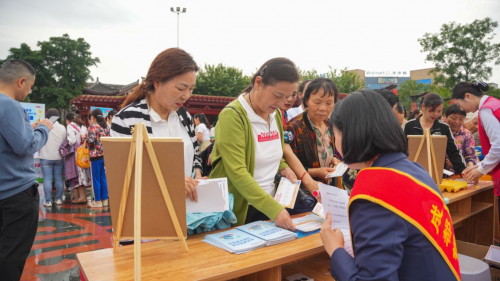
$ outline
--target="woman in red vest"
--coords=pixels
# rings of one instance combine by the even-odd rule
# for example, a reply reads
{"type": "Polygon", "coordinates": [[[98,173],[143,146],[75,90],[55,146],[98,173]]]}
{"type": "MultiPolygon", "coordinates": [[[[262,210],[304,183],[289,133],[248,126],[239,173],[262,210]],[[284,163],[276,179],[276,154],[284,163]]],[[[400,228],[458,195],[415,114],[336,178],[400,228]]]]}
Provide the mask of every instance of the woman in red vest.
{"type": "Polygon", "coordinates": [[[453,88],[451,97],[454,103],[458,104],[462,109],[472,113],[478,110],[478,128],[480,140],[485,158],[481,162],[474,166],[467,168],[463,173],[468,181],[478,181],[479,177],[490,172],[492,174],[496,196],[500,196],[500,100],[484,94],[489,88],[488,84],[483,82],[476,82],[472,83],[464,82],[460,82],[453,88]]]}

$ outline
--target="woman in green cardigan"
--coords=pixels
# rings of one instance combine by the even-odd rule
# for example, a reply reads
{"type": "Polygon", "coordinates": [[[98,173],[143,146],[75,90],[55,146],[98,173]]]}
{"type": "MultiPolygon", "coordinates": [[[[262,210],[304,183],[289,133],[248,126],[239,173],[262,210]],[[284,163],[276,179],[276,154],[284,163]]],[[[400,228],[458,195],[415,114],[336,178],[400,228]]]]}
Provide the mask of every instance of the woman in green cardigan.
{"type": "Polygon", "coordinates": [[[294,183],[298,179],[283,158],[283,128],[281,114],[279,107],[284,105],[287,99],[291,99],[296,94],[297,86],[300,76],[293,62],[284,58],[274,58],[265,63],[252,78],[250,89],[241,95],[222,110],[215,131],[216,142],[211,157],[213,169],[210,178],[228,177],[229,192],[234,195],[234,204],[233,211],[237,217],[237,226],[259,220],[271,219],[279,227],[295,230],[287,210],[273,199],[275,191],[274,177],[278,171],[294,183]]]}

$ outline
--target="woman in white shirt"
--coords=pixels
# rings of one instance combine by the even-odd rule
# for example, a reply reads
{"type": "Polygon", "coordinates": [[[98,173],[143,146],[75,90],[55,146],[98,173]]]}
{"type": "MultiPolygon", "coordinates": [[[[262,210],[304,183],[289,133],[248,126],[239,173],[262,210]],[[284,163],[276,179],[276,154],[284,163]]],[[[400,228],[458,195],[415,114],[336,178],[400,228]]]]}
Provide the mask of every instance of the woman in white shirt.
{"type": "Polygon", "coordinates": [[[140,122],[144,123],[151,137],[181,137],[184,144],[184,155],[185,187],[186,196],[192,201],[197,201],[196,187],[197,183],[193,178],[202,178],[202,168],[198,142],[195,135],[193,122],[191,116],[183,106],[186,101],[191,97],[196,81],[196,74],[199,69],[192,57],[186,51],[176,48],[171,48],[160,53],[152,63],[146,77],[124,101],[122,110],[116,114],[113,120],[110,133],[112,137],[126,137],[132,135],[131,129],[135,124],[140,122]]]}
{"type": "Polygon", "coordinates": [[[197,127],[196,134],[197,139],[200,145],[200,155],[210,144],[210,125],[206,117],[203,113],[198,113],[194,115],[194,122],[197,127]]]}
{"type": "MultiPolygon", "coordinates": [[[[90,169],[84,169],[76,165],[76,159],[74,155],[65,161],[66,180],[69,180],[69,185],[73,190],[73,198],[72,203],[78,204],[87,202],[86,193],[86,188],[92,186],[92,180],[90,172],[90,169]],[[75,175],[71,178],[67,178],[70,174],[75,175]]],[[[80,146],[82,138],[86,136],[86,128],[83,124],[83,122],[73,111],[66,114],[66,127],[68,144],[76,148],[80,146]]]]}
{"type": "MultiPolygon", "coordinates": [[[[63,161],[58,149],[64,141],[66,134],[66,130],[63,125],[59,124],[56,120],[53,124],[54,129],[50,131],[48,140],[45,146],[40,151],[40,161],[44,182],[43,186],[45,195],[45,202],[42,204],[47,207],[52,207],[52,181],[55,180],[56,194],[56,198],[55,202],[58,206],[62,204],[63,182],[62,175],[63,161]]],[[[52,108],[46,112],[46,118],[50,118],[54,116],[60,117],[59,110],[52,108]]]]}
{"type": "Polygon", "coordinates": [[[500,196],[500,100],[483,94],[489,90],[489,85],[484,82],[476,82],[472,83],[464,82],[460,82],[453,88],[451,98],[460,108],[468,112],[475,112],[479,110],[478,115],[478,130],[483,152],[485,156],[483,160],[476,165],[467,168],[463,173],[465,177],[468,181],[477,181],[483,174],[491,173],[494,184],[494,192],[496,196],[500,196]]]}

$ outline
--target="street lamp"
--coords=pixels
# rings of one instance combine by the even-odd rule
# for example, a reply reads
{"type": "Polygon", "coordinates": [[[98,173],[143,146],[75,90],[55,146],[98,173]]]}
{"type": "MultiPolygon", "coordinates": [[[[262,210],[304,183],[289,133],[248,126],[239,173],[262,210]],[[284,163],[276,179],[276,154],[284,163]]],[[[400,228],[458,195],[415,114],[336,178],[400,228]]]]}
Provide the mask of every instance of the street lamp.
{"type": "Polygon", "coordinates": [[[173,6],[172,8],[171,6],[171,12],[176,13],[177,15],[177,48],[179,48],[179,14],[182,13],[186,13],[186,8],[182,8],[182,12],[180,7],[176,7],[175,11],[173,6]]]}

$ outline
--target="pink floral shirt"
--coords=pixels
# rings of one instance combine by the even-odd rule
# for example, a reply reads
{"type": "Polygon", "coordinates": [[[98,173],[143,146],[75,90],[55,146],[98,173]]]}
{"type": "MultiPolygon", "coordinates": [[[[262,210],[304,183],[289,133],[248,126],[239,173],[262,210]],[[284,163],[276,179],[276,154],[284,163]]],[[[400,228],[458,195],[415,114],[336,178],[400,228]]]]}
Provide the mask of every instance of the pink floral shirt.
{"type": "MultiPolygon", "coordinates": [[[[457,133],[453,135],[456,144],[458,148],[461,152],[467,164],[471,161],[474,165],[477,164],[478,160],[475,153],[475,143],[473,134],[462,126],[457,133]]],[[[447,155],[446,156],[445,169],[455,173],[452,164],[447,155]]]]}
{"type": "Polygon", "coordinates": [[[89,149],[90,158],[94,158],[98,157],[103,156],[103,150],[100,138],[110,136],[109,130],[107,129],[103,129],[100,125],[96,124],[92,124],[88,129],[86,141],[89,149]]]}

